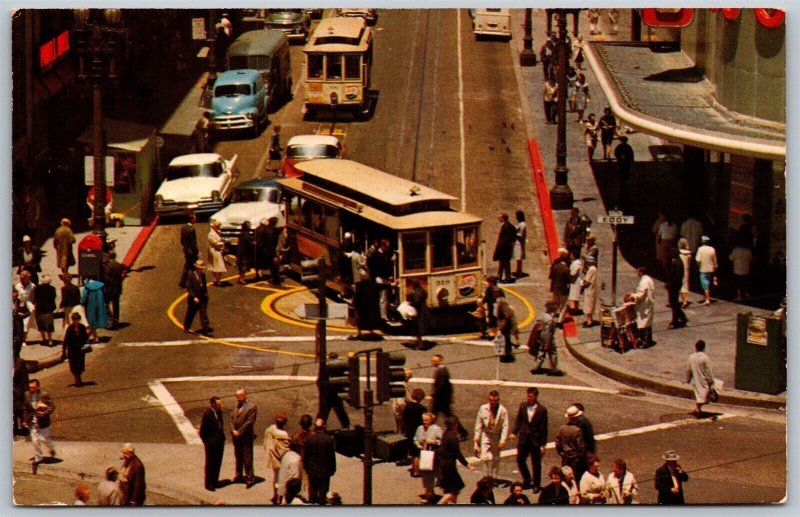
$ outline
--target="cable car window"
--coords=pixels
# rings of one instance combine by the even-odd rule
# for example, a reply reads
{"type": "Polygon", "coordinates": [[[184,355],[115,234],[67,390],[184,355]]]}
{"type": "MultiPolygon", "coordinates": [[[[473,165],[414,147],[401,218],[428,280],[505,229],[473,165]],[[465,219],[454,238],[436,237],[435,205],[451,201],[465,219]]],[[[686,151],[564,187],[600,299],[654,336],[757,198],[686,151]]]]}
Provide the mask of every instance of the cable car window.
{"type": "Polygon", "coordinates": [[[308,54],[307,77],[311,79],[321,79],[323,75],[323,62],[324,62],[322,54],[308,54]]]}
{"type": "Polygon", "coordinates": [[[338,234],[340,223],[338,210],[333,208],[325,207],[324,214],[324,233],[327,238],[336,240],[340,239],[338,234]]]}
{"type": "Polygon", "coordinates": [[[431,231],[432,265],[434,269],[438,268],[453,267],[453,234],[450,228],[443,230],[431,231]]]}
{"type": "Polygon", "coordinates": [[[342,79],[342,55],[333,54],[327,56],[327,80],[336,79],[342,79]]]}
{"type": "Polygon", "coordinates": [[[458,229],[456,233],[457,237],[456,245],[458,261],[458,266],[473,266],[477,264],[477,233],[476,228],[470,228],[458,229]]]}
{"type": "Polygon", "coordinates": [[[361,60],[359,55],[355,54],[345,55],[345,78],[349,80],[356,80],[360,79],[361,71],[361,60]]]}
{"type": "Polygon", "coordinates": [[[426,252],[427,246],[425,233],[410,233],[402,235],[403,257],[403,269],[405,272],[414,271],[424,271],[426,268],[426,252]]]}

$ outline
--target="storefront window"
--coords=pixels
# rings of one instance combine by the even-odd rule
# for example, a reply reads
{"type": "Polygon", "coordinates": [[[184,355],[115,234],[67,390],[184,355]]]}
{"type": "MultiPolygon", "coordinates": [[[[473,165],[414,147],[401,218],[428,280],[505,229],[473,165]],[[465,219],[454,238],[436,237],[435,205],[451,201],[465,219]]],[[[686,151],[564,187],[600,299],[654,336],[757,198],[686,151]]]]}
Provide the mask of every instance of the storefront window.
{"type": "Polygon", "coordinates": [[[452,267],[453,265],[453,234],[452,229],[448,228],[449,229],[432,231],[431,234],[432,260],[432,266],[434,269],[452,267]]]}
{"type": "Polygon", "coordinates": [[[425,233],[410,233],[402,235],[403,257],[403,268],[404,272],[419,271],[424,271],[426,268],[426,237],[425,233]]]}
{"type": "Polygon", "coordinates": [[[477,264],[478,251],[477,246],[477,228],[463,228],[456,231],[457,239],[456,243],[458,267],[473,266],[477,264]]]}

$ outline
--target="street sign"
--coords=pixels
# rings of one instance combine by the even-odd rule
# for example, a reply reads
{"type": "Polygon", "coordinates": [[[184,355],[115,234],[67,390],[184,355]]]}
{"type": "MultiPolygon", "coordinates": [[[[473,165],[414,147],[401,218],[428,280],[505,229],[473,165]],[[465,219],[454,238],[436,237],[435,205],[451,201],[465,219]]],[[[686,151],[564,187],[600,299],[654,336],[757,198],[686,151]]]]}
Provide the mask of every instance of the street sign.
{"type": "Polygon", "coordinates": [[[634,216],[631,215],[613,214],[611,212],[607,215],[600,215],[596,218],[598,223],[613,224],[634,224],[634,216]]]}

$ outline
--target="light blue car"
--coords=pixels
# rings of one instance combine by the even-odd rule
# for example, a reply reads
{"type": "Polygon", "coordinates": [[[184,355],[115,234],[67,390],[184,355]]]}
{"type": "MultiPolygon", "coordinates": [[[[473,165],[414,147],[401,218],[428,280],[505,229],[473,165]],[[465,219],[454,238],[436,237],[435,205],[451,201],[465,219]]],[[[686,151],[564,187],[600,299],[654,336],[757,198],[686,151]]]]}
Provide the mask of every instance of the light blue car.
{"type": "Polygon", "coordinates": [[[234,130],[251,130],[254,136],[258,136],[259,130],[268,122],[268,99],[266,86],[260,71],[253,69],[228,70],[217,77],[214,84],[211,108],[211,128],[218,133],[234,130]]]}

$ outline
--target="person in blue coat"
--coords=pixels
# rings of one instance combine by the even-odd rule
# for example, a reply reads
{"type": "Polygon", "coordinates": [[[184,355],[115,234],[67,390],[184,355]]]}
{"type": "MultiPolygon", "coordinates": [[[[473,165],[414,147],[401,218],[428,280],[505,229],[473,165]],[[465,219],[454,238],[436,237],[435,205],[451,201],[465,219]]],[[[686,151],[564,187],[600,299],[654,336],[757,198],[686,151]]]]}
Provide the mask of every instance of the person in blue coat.
{"type": "Polygon", "coordinates": [[[81,298],[81,305],[84,307],[90,335],[90,342],[96,342],[98,338],[97,333],[97,328],[104,328],[108,326],[108,315],[103,293],[104,284],[90,276],[85,283],[81,298]]]}

